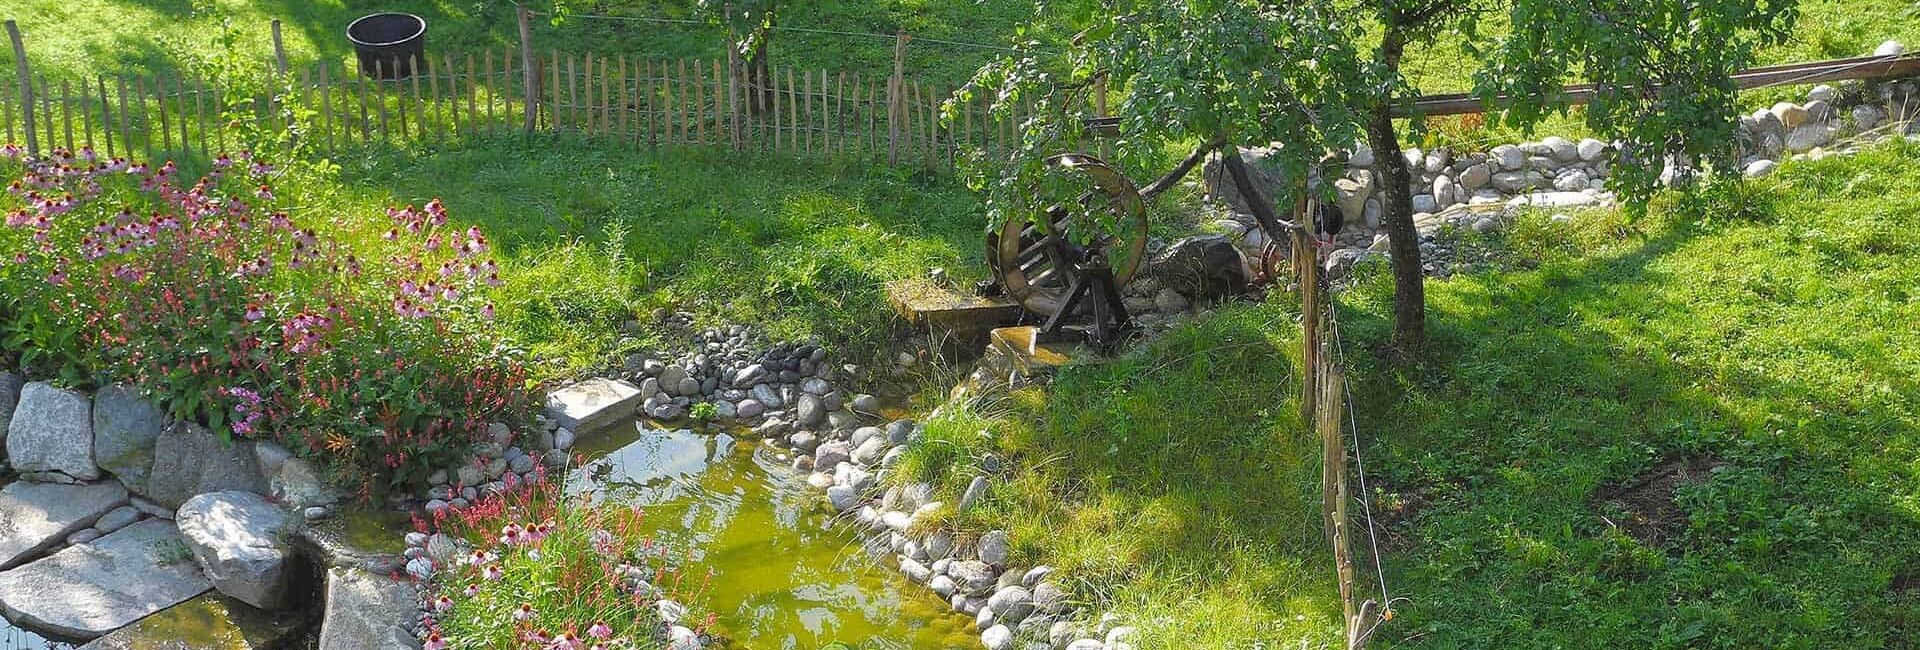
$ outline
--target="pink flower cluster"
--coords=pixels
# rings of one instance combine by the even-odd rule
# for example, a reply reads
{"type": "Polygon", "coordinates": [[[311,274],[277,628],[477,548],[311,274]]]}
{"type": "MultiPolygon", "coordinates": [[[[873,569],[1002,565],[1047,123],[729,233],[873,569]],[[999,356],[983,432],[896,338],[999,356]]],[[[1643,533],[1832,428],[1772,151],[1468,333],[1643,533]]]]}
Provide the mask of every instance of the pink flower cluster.
{"type": "Polygon", "coordinates": [[[219,390],[222,396],[237,399],[234,409],[236,420],[230,425],[234,434],[244,436],[252,435],[256,430],[255,426],[263,415],[261,407],[264,400],[257,392],[241,387],[226,387],[219,390]]]}
{"type": "MultiPolygon", "coordinates": [[[[435,305],[457,301],[476,285],[495,287],[503,284],[498,274],[498,266],[493,260],[480,258],[490,249],[486,236],[475,226],[463,231],[442,232],[449,219],[441,199],[435,198],[420,208],[406,206],[389,208],[387,214],[396,225],[382,236],[391,242],[404,236],[421,238],[420,248],[412,254],[396,258],[394,266],[412,274],[419,274],[427,265],[425,258],[453,253],[451,258],[440,261],[435,277],[403,277],[395,282],[392,306],[395,313],[405,318],[424,319],[432,316],[435,305]]],[[[493,306],[488,303],[479,311],[484,318],[493,318],[493,306]]]]}

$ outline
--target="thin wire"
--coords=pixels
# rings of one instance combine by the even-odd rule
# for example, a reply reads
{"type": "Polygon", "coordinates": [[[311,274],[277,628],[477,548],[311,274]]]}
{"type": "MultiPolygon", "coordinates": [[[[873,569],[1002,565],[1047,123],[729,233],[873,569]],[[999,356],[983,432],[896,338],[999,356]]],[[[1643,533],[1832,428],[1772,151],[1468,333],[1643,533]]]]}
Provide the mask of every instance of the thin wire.
{"type": "MultiPolygon", "coordinates": [[[[1365,473],[1363,455],[1360,448],[1359,430],[1350,387],[1343,383],[1342,388],[1349,420],[1355,464],[1362,495],[1361,503],[1368,527],[1369,542],[1380,586],[1383,611],[1390,611],[1393,599],[1390,595],[1379,548],[1376,524],[1370,505],[1370,495],[1365,473]]],[[[1332,331],[1336,359],[1343,367],[1346,363],[1341,328],[1333,302],[1329,299],[1327,312],[1332,331]]]]}

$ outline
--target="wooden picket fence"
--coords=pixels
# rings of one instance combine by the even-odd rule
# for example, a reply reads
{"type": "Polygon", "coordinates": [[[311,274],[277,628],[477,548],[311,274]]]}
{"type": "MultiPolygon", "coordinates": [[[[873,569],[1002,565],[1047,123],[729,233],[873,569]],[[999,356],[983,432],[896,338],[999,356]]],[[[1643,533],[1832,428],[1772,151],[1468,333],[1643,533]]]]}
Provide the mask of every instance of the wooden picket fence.
{"type": "MultiPolygon", "coordinates": [[[[272,128],[301,128],[299,136],[326,152],[376,145],[443,142],[471,135],[523,132],[570,133],[636,147],[707,147],[768,152],[803,158],[883,157],[895,163],[945,169],[968,148],[1005,149],[1017,145],[1019,116],[992,119],[985,98],[963,105],[950,123],[942,120],[942,107],[954,89],[907,80],[897,64],[892,76],[787,68],[769,70],[757,84],[737,60],[669,60],[590,53],[507,51],[431,54],[420,60],[375,62],[374,71],[327,60],[289,69],[282,48],[276,47],[277,64],[292,89],[274,96],[235,96],[217,83],[167,75],[101,76],[86,81],[52,80],[29,71],[19,56],[17,92],[0,92],[0,137],[38,149],[86,147],[104,155],[154,159],[182,153],[211,156],[229,148],[243,123],[272,128]],[[398,64],[412,73],[392,80],[386,66],[398,64]]],[[[22,51],[18,31],[10,28],[17,52],[22,51]]]]}

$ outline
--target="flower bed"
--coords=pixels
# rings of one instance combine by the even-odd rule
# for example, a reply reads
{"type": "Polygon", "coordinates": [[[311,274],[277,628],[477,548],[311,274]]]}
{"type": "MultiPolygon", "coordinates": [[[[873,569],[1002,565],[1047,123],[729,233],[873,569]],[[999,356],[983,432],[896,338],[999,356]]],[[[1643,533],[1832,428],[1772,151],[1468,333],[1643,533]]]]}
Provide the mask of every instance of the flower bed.
{"type": "Polygon", "coordinates": [[[486,293],[500,281],[483,232],[453,225],[439,202],[388,209],[393,226],[380,240],[344,240],[323,232],[337,217],[296,213],[277,198],[271,184],[281,176],[272,163],[244,154],[217,157],[206,175],[188,183],[172,161],[155,166],[100,158],[89,149],[34,159],[0,146],[0,174],[13,179],[0,203],[0,353],[18,358],[27,373],[81,388],[127,381],[148,391],[177,418],[205,423],[223,436],[280,441],[298,454],[322,461],[333,477],[367,497],[397,485],[419,484],[430,470],[454,462],[486,434],[487,423],[524,414],[530,403],[522,364],[503,352],[485,327],[493,309],[486,293]]]}
{"type": "MultiPolygon", "coordinates": [[[[467,508],[450,509],[435,523],[459,550],[433,576],[423,641],[426,650],[528,647],[580,650],[672,648],[676,650],[699,648],[713,620],[711,613],[697,622],[683,602],[694,602],[709,579],[676,569],[665,547],[638,533],[644,514],[640,508],[594,503],[589,495],[569,495],[556,483],[542,479],[521,489],[490,496],[467,508]]],[[[427,541],[427,551],[449,543],[427,541]]]]}

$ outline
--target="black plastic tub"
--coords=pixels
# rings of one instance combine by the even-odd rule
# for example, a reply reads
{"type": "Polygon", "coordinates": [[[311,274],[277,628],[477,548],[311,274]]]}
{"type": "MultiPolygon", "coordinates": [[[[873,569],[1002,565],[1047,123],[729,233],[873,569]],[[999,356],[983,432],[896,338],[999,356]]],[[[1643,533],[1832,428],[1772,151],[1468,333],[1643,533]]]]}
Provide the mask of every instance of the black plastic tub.
{"type": "Polygon", "coordinates": [[[361,73],[365,76],[378,79],[403,79],[413,75],[413,61],[424,60],[426,21],[417,15],[402,13],[377,13],[364,16],[350,23],[346,33],[355,48],[361,73]]]}

